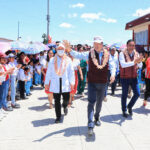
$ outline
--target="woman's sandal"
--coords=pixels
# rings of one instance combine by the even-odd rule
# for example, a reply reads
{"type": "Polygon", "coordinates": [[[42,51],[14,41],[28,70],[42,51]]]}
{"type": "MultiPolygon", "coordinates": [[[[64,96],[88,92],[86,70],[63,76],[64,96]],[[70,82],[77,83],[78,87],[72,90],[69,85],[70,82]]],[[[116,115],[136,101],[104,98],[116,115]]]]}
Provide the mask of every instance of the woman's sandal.
{"type": "Polygon", "coordinates": [[[53,104],[51,102],[50,104],[50,109],[54,108],[53,107],[53,104]]]}

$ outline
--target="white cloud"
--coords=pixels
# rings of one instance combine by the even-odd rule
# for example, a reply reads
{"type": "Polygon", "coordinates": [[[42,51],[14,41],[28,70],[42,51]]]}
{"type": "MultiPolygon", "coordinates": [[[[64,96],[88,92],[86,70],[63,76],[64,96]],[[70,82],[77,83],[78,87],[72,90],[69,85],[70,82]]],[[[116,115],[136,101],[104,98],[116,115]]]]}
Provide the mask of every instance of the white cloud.
{"type": "Polygon", "coordinates": [[[82,3],[78,3],[76,4],[70,5],[70,8],[82,8],[86,6],[82,3]]]}
{"type": "Polygon", "coordinates": [[[104,18],[100,18],[100,20],[101,20],[108,23],[116,23],[118,21],[116,19],[108,18],[109,19],[104,18]]]}
{"type": "Polygon", "coordinates": [[[136,11],[133,15],[133,16],[140,17],[145,15],[149,13],[150,13],[150,7],[146,9],[140,9],[136,10],[136,11]]]}
{"type": "Polygon", "coordinates": [[[63,22],[65,23],[61,23],[59,26],[59,27],[66,28],[72,28],[73,26],[71,24],[67,23],[63,22]]]}
{"type": "Polygon", "coordinates": [[[68,14],[68,18],[75,18],[79,15],[76,13],[72,13],[74,14],[68,14]]]}
{"type": "Polygon", "coordinates": [[[81,16],[81,18],[85,20],[86,22],[91,23],[95,20],[99,20],[109,23],[115,23],[118,21],[116,19],[108,18],[101,18],[101,16],[104,16],[103,13],[99,12],[100,13],[83,13],[81,16]]]}
{"type": "Polygon", "coordinates": [[[98,13],[83,13],[81,16],[81,18],[85,20],[86,22],[91,23],[95,20],[99,20],[100,18],[101,15],[102,17],[102,13],[100,12],[98,13]]]}

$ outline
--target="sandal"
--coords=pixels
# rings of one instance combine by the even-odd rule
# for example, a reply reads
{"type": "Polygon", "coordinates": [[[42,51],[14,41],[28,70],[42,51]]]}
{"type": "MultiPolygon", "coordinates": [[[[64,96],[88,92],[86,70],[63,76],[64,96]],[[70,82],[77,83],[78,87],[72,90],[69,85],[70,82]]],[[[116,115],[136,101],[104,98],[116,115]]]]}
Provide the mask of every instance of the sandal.
{"type": "Polygon", "coordinates": [[[143,103],[144,108],[147,104],[147,101],[145,99],[143,102],[143,103]]]}
{"type": "Polygon", "coordinates": [[[50,104],[50,109],[54,108],[53,107],[53,104],[51,102],[50,104]]]}

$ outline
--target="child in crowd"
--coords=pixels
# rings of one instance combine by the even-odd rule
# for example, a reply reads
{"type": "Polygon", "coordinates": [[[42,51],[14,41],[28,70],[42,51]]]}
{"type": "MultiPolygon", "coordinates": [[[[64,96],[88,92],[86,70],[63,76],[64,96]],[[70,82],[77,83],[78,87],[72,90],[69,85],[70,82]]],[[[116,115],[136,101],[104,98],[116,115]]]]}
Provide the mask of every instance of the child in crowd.
{"type": "Polygon", "coordinates": [[[40,84],[41,84],[41,73],[42,65],[41,67],[40,63],[38,59],[35,66],[35,84],[36,86],[40,84]]]}
{"type": "Polygon", "coordinates": [[[19,89],[20,93],[20,98],[23,99],[27,99],[25,96],[25,82],[27,81],[25,77],[25,71],[24,70],[26,66],[24,63],[19,71],[18,76],[19,89]]]}
{"type": "Polygon", "coordinates": [[[33,80],[34,70],[33,65],[33,61],[30,61],[29,64],[30,71],[31,79],[31,83],[30,81],[31,85],[30,83],[30,89],[33,89],[33,80]]]}
{"type": "Polygon", "coordinates": [[[30,92],[31,80],[30,68],[28,67],[27,67],[24,69],[25,73],[25,79],[26,77],[25,88],[26,96],[30,96],[32,94],[30,92]]]}

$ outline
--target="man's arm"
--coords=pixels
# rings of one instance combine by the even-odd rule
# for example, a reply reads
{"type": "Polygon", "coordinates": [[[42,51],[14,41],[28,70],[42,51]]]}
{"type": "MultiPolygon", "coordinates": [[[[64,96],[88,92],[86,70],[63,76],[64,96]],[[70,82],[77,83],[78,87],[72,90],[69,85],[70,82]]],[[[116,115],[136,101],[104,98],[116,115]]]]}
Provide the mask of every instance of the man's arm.
{"type": "Polygon", "coordinates": [[[89,52],[82,52],[82,53],[71,50],[71,46],[69,42],[66,40],[64,40],[63,43],[65,47],[65,51],[71,54],[71,56],[75,57],[73,58],[81,59],[88,60],[89,54],[89,52]]]}
{"type": "Polygon", "coordinates": [[[124,56],[123,52],[122,51],[119,55],[119,59],[121,67],[124,68],[130,67],[135,65],[134,61],[130,62],[126,62],[124,56]]]}
{"type": "Polygon", "coordinates": [[[89,52],[77,52],[73,50],[70,51],[71,56],[74,56],[72,57],[82,60],[80,59],[88,60],[89,56],[89,52]]]}

